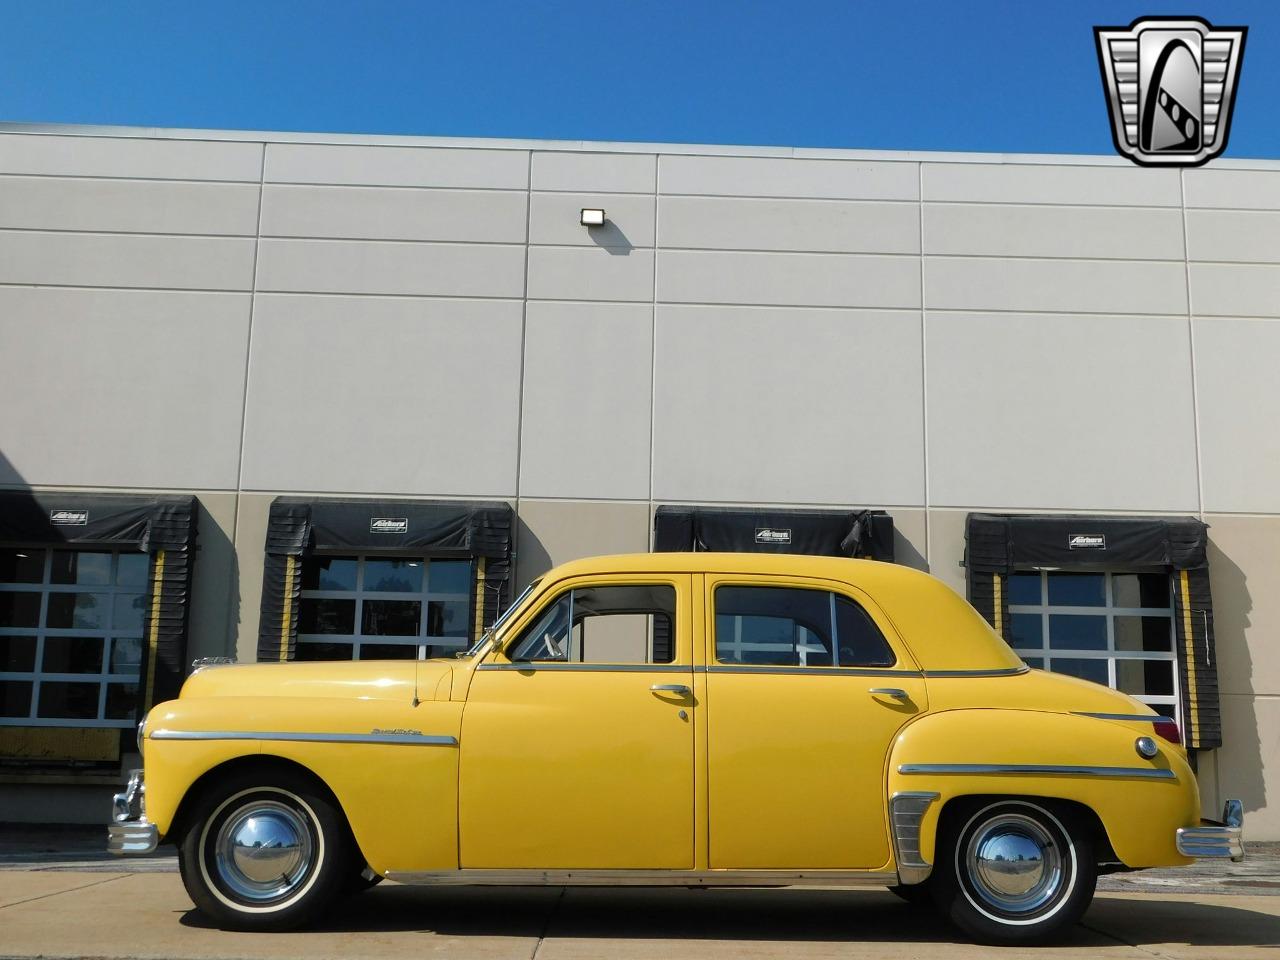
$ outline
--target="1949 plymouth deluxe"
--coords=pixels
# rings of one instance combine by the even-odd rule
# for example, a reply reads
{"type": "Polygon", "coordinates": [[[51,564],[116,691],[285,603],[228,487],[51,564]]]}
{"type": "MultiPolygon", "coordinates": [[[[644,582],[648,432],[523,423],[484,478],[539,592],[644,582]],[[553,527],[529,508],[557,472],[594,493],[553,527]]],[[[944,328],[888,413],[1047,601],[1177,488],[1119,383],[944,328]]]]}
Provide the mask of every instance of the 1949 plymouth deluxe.
{"type": "Polygon", "coordinates": [[[1230,800],[1221,823],[1201,821],[1197,785],[1174,724],[1124,694],[1088,682],[1029,669],[962,598],[926,573],[866,560],[696,553],[594,558],[561,566],[534,583],[473,649],[455,660],[242,665],[198,669],[175,700],[155,706],[140,728],[146,783],[140,770],[117,800],[108,846],[116,853],[148,853],[163,839],[178,845],[182,878],[195,904],[221,926],[283,930],[312,920],[336,897],[382,879],[434,884],[881,885],[912,901],[928,897],[970,936],[1004,944],[1042,941],[1077,921],[1090,902],[1099,872],[1191,863],[1193,857],[1242,857],[1241,804],[1230,800]]]}

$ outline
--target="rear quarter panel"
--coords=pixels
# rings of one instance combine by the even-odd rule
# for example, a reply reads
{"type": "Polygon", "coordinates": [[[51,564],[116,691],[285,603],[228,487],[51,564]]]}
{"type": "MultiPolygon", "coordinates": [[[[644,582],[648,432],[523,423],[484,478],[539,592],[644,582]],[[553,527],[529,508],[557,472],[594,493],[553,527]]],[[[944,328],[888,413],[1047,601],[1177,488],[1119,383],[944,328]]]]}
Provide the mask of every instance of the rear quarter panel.
{"type": "MultiPolygon", "coordinates": [[[[1131,868],[1191,863],[1175,849],[1176,828],[1196,824],[1200,816],[1198,791],[1193,773],[1181,753],[1162,741],[1160,754],[1153,760],[1142,759],[1134,749],[1135,732],[1131,727],[1094,718],[1026,709],[990,708],[960,708],[930,714],[909,725],[896,739],[889,761],[888,795],[901,791],[936,791],[941,795],[922,823],[921,851],[926,861],[935,862],[936,833],[940,815],[946,804],[961,797],[979,795],[1031,796],[1075,801],[1092,809],[1099,817],[1118,858],[1131,868]],[[1167,769],[1175,775],[1173,779],[1095,777],[1076,774],[903,774],[900,769],[907,764],[1020,764],[1167,769]]],[[[930,681],[931,697],[938,681],[930,681]]]]}

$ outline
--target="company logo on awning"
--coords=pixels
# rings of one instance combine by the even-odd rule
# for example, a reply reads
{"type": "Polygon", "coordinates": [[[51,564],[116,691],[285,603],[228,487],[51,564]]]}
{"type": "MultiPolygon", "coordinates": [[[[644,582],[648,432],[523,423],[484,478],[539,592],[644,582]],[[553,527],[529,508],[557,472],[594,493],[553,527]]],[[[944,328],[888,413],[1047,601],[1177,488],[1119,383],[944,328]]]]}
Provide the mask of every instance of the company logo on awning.
{"type": "Polygon", "coordinates": [[[89,515],[87,510],[50,510],[50,520],[51,525],[86,525],[88,520],[89,515]]]}
{"type": "Polygon", "coordinates": [[[1095,534],[1072,534],[1069,538],[1068,549],[1106,549],[1105,535],[1095,534]]]}
{"type": "Polygon", "coordinates": [[[760,527],[755,529],[754,539],[757,544],[790,544],[792,540],[792,531],[788,528],[760,527]]]}
{"type": "Polygon", "coordinates": [[[370,522],[370,533],[389,533],[402,534],[407,532],[408,523],[406,518],[372,518],[370,522]]]}

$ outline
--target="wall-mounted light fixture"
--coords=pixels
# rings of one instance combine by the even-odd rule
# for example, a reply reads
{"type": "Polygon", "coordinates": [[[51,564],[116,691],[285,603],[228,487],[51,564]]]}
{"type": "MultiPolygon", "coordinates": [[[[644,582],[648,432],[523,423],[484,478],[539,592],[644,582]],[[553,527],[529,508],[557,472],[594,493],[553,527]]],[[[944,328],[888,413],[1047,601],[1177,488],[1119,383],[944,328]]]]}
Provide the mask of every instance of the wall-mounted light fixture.
{"type": "Polygon", "coordinates": [[[602,226],[605,222],[605,210],[596,208],[582,208],[580,214],[580,223],[585,226],[602,226]]]}

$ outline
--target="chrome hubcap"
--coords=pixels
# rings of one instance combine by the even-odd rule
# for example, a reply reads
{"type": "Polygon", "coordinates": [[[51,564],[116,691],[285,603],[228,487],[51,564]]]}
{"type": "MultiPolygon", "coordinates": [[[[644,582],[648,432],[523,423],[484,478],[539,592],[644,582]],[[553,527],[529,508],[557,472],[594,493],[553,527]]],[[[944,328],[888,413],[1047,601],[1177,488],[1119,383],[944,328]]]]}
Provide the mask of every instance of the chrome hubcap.
{"type": "Polygon", "coordinates": [[[974,892],[991,907],[1008,914],[1027,914],[1040,909],[1058,894],[1064,882],[1062,855],[1057,843],[1041,824],[1028,817],[1015,814],[1002,814],[983,823],[973,832],[966,848],[966,871],[974,892]]]}
{"type": "Polygon", "coordinates": [[[312,836],[302,812],[280,802],[260,798],[236,810],[223,822],[215,842],[214,857],[219,877],[229,890],[243,900],[254,902],[269,902],[287,895],[299,886],[310,873],[314,861],[312,836]]]}

